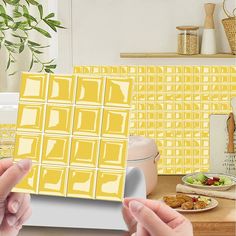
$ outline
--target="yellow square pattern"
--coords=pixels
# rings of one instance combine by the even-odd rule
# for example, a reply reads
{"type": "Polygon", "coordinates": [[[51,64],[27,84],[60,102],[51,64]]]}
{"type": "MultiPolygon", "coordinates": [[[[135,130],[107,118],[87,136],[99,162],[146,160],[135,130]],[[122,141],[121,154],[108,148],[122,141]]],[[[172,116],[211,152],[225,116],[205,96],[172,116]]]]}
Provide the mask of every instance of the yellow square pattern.
{"type": "Polygon", "coordinates": [[[129,121],[131,106],[133,78],[98,76],[60,75],[23,73],[18,113],[16,140],[14,159],[16,161],[26,158],[31,158],[34,164],[33,169],[14,190],[18,192],[29,192],[35,194],[81,198],[121,201],[123,197],[129,128],[129,121]]]}
{"type": "MultiPolygon", "coordinates": [[[[138,66],[76,66],[73,71],[83,76],[87,76],[91,74],[103,77],[114,78],[119,77],[120,79],[115,82],[109,79],[105,82],[109,92],[105,95],[105,104],[119,106],[120,102],[124,105],[130,104],[130,98],[122,94],[117,85],[122,82],[122,78],[134,80],[132,103],[132,111],[130,115],[130,130],[131,134],[145,136],[155,139],[162,157],[158,163],[159,174],[181,174],[190,173],[194,171],[208,171],[209,165],[209,118],[210,114],[226,114],[231,111],[230,102],[231,98],[236,96],[236,66],[148,66],[140,65],[138,66]]],[[[113,133],[121,137],[123,133],[119,127],[122,127],[122,120],[121,116],[115,116],[116,112],[113,112],[109,109],[104,109],[105,126],[102,127],[102,134],[109,139],[113,133]],[[114,126],[114,118],[118,125],[114,126]]],[[[103,159],[100,158],[99,163],[104,167],[103,159]]],[[[109,157],[105,162],[106,167],[109,162],[109,157]]],[[[125,84],[122,88],[130,89],[125,84]]]]}
{"type": "Polygon", "coordinates": [[[67,194],[70,198],[71,197],[91,198],[91,199],[95,198],[95,191],[94,193],[95,187],[94,189],[95,184],[96,170],[88,170],[71,168],[69,174],[69,181],[67,194]]]}

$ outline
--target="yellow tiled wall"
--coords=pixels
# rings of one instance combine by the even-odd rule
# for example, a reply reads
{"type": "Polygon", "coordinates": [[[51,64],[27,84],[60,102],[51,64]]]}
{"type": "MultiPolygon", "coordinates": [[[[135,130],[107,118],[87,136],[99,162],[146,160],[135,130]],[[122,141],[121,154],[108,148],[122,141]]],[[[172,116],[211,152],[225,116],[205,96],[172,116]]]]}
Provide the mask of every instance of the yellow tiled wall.
{"type": "Polygon", "coordinates": [[[75,73],[120,76],[124,75],[134,79],[133,111],[131,115],[131,134],[146,136],[155,139],[161,154],[161,158],[158,164],[158,172],[161,174],[180,174],[189,173],[195,171],[207,171],[209,167],[209,114],[226,114],[231,111],[230,102],[231,97],[236,96],[236,66],[76,66],[75,73]]]}

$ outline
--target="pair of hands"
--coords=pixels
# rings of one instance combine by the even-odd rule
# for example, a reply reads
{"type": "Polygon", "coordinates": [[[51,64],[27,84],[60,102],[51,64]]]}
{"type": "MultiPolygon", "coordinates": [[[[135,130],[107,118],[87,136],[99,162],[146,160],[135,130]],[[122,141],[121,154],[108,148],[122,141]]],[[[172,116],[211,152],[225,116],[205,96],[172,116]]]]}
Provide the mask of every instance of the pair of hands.
{"type": "Polygon", "coordinates": [[[126,236],[131,235],[136,232],[135,236],[193,236],[192,225],[189,220],[165,204],[159,201],[148,200],[142,199],[135,199],[129,198],[124,200],[123,207],[123,216],[126,223],[128,227],[129,231],[126,236]]]}
{"type": "Polygon", "coordinates": [[[30,160],[23,160],[15,164],[14,165],[11,159],[4,159],[0,161],[0,236],[13,236],[17,235],[22,226],[25,222],[31,215],[30,198],[30,194],[15,193],[11,193],[11,191],[29,171],[32,165],[30,160]]]}
{"type": "MultiPolygon", "coordinates": [[[[127,224],[129,231],[128,236],[136,232],[136,236],[191,236],[193,235],[191,223],[183,216],[164,204],[158,201],[139,199],[125,199],[124,202],[123,213],[124,219],[127,224]]],[[[26,159],[14,164],[11,159],[0,160],[0,236],[13,236],[17,235],[22,226],[31,215],[30,198],[30,194],[15,193],[11,193],[12,188],[28,173],[32,165],[31,161],[26,159]]]]}

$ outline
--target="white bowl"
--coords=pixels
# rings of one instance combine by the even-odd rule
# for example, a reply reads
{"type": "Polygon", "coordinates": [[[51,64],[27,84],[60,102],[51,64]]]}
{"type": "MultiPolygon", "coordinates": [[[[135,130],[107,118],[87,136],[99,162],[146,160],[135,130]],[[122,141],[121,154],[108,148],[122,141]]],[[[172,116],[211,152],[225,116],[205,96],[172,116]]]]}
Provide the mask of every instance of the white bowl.
{"type": "Polygon", "coordinates": [[[182,178],[183,183],[189,186],[197,188],[210,190],[221,191],[227,190],[229,189],[236,184],[236,177],[232,175],[220,173],[216,173],[202,172],[196,172],[198,173],[194,173],[186,175],[182,178]],[[195,184],[191,184],[186,181],[188,177],[194,177],[200,173],[202,173],[208,177],[226,176],[227,177],[231,179],[232,183],[231,185],[216,186],[200,185],[195,184]]]}

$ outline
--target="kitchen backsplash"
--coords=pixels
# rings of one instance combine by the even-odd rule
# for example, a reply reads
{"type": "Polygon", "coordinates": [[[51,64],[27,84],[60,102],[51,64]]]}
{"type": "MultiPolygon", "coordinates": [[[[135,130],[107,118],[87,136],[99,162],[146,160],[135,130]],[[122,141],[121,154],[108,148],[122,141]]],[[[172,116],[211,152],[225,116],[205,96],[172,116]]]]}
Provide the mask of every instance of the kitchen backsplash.
{"type": "Polygon", "coordinates": [[[210,114],[228,114],[231,110],[230,103],[230,99],[236,95],[236,66],[144,66],[76,66],[74,70],[76,73],[87,74],[94,74],[111,76],[129,76],[134,79],[133,110],[131,116],[131,134],[145,136],[155,139],[161,154],[161,158],[158,164],[158,174],[181,174],[199,171],[208,171],[209,165],[209,118],[210,114]]]}

